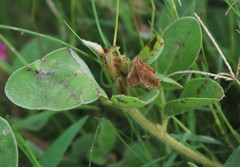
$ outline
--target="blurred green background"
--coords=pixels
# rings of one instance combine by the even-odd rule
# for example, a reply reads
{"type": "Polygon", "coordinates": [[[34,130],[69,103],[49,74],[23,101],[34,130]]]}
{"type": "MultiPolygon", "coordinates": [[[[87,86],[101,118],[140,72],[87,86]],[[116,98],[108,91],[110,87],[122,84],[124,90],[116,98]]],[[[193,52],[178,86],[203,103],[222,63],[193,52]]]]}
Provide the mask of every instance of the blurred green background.
{"type": "MultiPolygon", "coordinates": [[[[72,149],[68,150],[65,161],[63,160],[62,164],[66,163],[72,166],[87,166],[90,157],[86,153],[91,145],[93,137],[100,120],[104,117],[111,121],[117,130],[118,137],[116,143],[107,154],[108,161],[103,162],[93,159],[93,166],[123,166],[122,161],[127,160],[132,161],[123,165],[136,166],[142,166],[141,158],[149,159],[160,156],[154,147],[162,147],[164,144],[157,144],[155,139],[149,139],[146,135],[145,147],[141,147],[141,141],[140,137],[142,129],[140,129],[130,120],[123,114],[114,108],[107,108],[101,105],[99,101],[94,103],[68,112],[57,113],[48,117],[48,119],[38,123],[35,130],[23,128],[21,131],[24,137],[39,147],[34,151],[40,154],[42,149],[43,150],[73,122],[85,115],[90,115],[91,119],[90,118],[82,133],[87,137],[78,139],[73,144],[72,149]],[[140,155],[129,160],[127,155],[137,152],[143,148],[147,149],[140,155]],[[73,149],[78,143],[81,147],[86,146],[80,153],[73,149]],[[146,158],[147,154],[152,154],[152,158],[150,155],[146,158]],[[126,147],[127,142],[130,146],[126,147]]],[[[0,0],[0,24],[21,28],[48,35],[57,38],[91,54],[88,49],[84,47],[73,33],[68,29],[63,21],[64,19],[81,38],[98,43],[103,46],[103,43],[98,32],[90,0],[47,0],[43,1],[31,0],[18,1],[10,0],[0,0]]],[[[182,0],[180,6],[179,1],[175,0],[175,5],[171,4],[171,0],[155,0],[155,13],[154,28],[160,35],[168,25],[176,19],[185,16],[193,16],[194,12],[198,14],[207,26],[226,56],[235,73],[237,69],[239,59],[240,27],[239,17],[240,13],[238,10],[240,4],[238,0],[235,5],[236,13],[232,9],[226,14],[229,8],[228,1],[220,0],[182,0]],[[173,10],[175,6],[177,13],[173,10]]],[[[150,1],[138,0],[121,0],[120,4],[119,27],[117,43],[121,48],[120,52],[133,58],[146,43],[151,39],[152,35],[150,30],[153,7],[150,1]]],[[[0,33],[29,63],[44,56],[48,53],[58,48],[63,47],[61,43],[19,31],[14,31],[0,27],[0,33]]],[[[4,94],[4,86],[9,75],[15,70],[19,68],[23,65],[11,50],[8,48],[7,54],[9,58],[4,63],[9,67],[10,71],[6,71],[0,65],[0,116],[4,117],[9,114],[14,120],[21,120],[39,113],[38,111],[31,111],[20,108],[11,103],[4,94]]],[[[226,97],[220,103],[223,111],[231,125],[238,131],[240,126],[240,86],[232,82],[218,81],[224,89],[226,97]]],[[[228,72],[216,49],[204,31],[203,33],[203,47],[198,59],[198,69],[213,73],[228,72]]],[[[111,45],[113,39],[116,7],[115,0],[95,0],[97,10],[100,24],[104,34],[111,45]]],[[[217,125],[212,123],[213,118],[210,112],[196,112],[195,116],[188,115],[178,116],[183,123],[189,123],[189,119],[195,119],[197,124],[188,126],[193,126],[197,134],[202,134],[211,136],[216,139],[222,141],[222,135],[217,129],[217,125]]],[[[217,149],[214,153],[220,161],[224,162],[232,152],[236,145],[231,148],[227,146],[210,145],[211,149],[217,149]]],[[[97,80],[101,83],[100,66],[92,60],[81,57],[86,61],[97,80]]],[[[24,154],[20,153],[20,166],[31,166],[24,154]]],[[[174,133],[179,133],[179,130],[173,125],[168,128],[174,133]]],[[[176,159],[175,166],[181,165],[181,159],[176,159]]],[[[160,158],[157,160],[166,166],[167,162],[160,158]]],[[[231,141],[231,134],[226,134],[231,141]]],[[[108,90],[108,87],[103,85],[104,89],[108,90]]],[[[154,113],[150,118],[154,119],[154,113]]],[[[104,128],[109,129],[107,124],[104,128]]]]}

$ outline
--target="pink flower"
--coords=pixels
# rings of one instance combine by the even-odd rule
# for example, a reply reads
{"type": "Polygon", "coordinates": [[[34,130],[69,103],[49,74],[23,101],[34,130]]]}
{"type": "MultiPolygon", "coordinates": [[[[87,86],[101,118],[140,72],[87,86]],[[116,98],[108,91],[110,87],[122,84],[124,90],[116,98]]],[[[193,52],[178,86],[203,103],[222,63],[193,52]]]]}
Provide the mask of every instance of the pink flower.
{"type": "Polygon", "coordinates": [[[139,28],[140,33],[141,37],[143,37],[145,39],[149,39],[151,34],[150,29],[146,24],[141,24],[139,28]]]}
{"type": "Polygon", "coordinates": [[[4,44],[0,42],[0,59],[4,60],[5,62],[7,59],[7,46],[4,44]]]}

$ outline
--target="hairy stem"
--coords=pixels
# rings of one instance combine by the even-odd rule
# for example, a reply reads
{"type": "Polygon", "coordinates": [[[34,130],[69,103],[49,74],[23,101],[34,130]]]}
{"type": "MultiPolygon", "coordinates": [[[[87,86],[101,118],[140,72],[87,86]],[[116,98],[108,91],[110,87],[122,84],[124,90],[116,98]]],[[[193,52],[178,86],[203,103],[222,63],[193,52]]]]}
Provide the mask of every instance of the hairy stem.
{"type": "Polygon", "coordinates": [[[206,166],[214,166],[214,167],[218,166],[220,167],[224,165],[222,165],[217,163],[194,151],[189,148],[176,140],[165,131],[163,127],[158,125],[158,126],[155,125],[148,120],[136,109],[124,109],[124,111],[132,117],[140,126],[147,131],[152,135],[156,137],[160,141],[165,143],[177,151],[194,160],[206,166]]]}

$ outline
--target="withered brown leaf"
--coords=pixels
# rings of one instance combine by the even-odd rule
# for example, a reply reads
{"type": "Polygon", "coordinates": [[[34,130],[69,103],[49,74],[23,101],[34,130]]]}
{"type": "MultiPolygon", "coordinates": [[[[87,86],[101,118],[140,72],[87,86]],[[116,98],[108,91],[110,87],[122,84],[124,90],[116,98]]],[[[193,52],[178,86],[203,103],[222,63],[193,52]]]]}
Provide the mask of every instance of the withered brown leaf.
{"type": "Polygon", "coordinates": [[[136,56],[134,60],[132,62],[131,70],[129,74],[128,73],[127,82],[128,86],[131,87],[143,88],[152,89],[160,85],[160,81],[158,77],[155,74],[155,70],[149,66],[149,65],[142,61],[140,57],[138,56],[136,56]]]}

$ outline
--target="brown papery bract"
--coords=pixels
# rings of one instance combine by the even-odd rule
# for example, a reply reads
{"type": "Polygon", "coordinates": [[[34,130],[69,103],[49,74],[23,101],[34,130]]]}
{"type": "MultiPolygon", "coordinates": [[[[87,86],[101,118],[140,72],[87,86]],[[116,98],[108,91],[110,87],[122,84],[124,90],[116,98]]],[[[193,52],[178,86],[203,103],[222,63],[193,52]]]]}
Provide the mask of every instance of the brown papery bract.
{"type": "Polygon", "coordinates": [[[143,88],[152,89],[160,85],[160,81],[158,77],[156,76],[155,71],[154,69],[149,66],[149,65],[142,61],[140,57],[139,56],[135,56],[137,57],[132,61],[132,65],[131,70],[129,74],[127,79],[127,83],[129,87],[143,88]]]}

